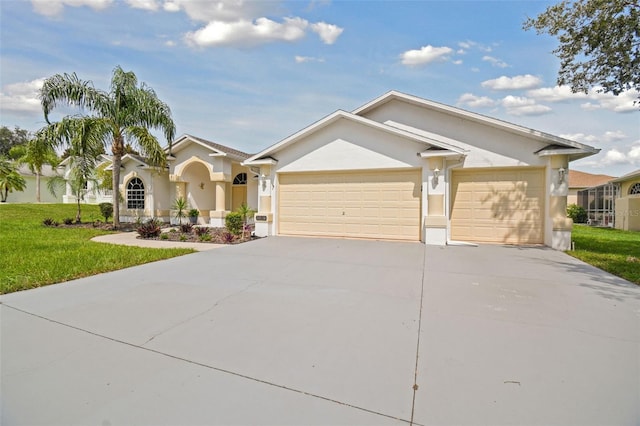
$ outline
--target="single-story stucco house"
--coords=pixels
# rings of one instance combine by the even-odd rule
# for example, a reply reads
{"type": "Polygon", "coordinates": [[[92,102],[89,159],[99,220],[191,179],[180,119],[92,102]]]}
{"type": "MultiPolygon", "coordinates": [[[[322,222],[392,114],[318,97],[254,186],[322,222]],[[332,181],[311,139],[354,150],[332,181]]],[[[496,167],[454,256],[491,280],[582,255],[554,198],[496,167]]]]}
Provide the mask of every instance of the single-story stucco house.
{"type": "Polygon", "coordinates": [[[568,176],[569,188],[568,186],[567,203],[569,205],[574,204],[578,204],[578,192],[585,189],[605,184],[616,178],[617,177],[601,174],[593,174],[575,170],[569,170],[568,176]]]}
{"type": "Polygon", "coordinates": [[[257,236],[286,235],[360,238],[420,241],[438,245],[464,243],[544,244],[562,250],[570,248],[572,222],[566,216],[569,162],[595,154],[600,151],[587,145],[475,113],[398,92],[391,91],[351,112],[337,111],[256,154],[252,155],[190,135],[184,135],[176,140],[168,157],[169,169],[158,171],[139,157],[128,155],[123,158],[120,190],[124,197],[121,214],[123,220],[153,216],[168,220],[172,203],[178,197],[185,197],[191,207],[200,210],[200,222],[221,226],[226,215],[244,202],[257,210],[255,231],[257,236]]]}

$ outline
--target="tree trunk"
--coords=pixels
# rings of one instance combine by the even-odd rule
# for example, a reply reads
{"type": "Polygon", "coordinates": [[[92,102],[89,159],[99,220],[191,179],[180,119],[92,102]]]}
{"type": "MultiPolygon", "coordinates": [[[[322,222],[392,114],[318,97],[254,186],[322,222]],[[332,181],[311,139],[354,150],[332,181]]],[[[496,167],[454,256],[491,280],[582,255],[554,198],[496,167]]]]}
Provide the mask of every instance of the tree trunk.
{"type": "Polygon", "coordinates": [[[41,201],[40,182],[41,181],[40,176],[41,178],[40,172],[36,172],[35,174],[36,178],[36,200],[39,204],[41,201]]]}
{"type": "Polygon", "coordinates": [[[112,181],[113,185],[113,226],[116,230],[119,227],[120,221],[119,213],[120,211],[119,182],[120,178],[121,156],[114,154],[113,159],[112,181]]]}
{"type": "Polygon", "coordinates": [[[76,223],[80,223],[81,221],[81,211],[80,194],[79,192],[77,198],[76,196],[77,202],[77,206],[76,223]]]}

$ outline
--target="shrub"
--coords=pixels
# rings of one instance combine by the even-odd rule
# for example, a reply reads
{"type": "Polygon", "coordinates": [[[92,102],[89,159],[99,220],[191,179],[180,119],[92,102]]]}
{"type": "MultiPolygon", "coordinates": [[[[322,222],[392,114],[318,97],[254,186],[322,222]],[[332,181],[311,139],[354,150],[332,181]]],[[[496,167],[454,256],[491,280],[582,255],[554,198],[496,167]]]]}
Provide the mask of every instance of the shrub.
{"type": "Polygon", "coordinates": [[[207,233],[204,233],[206,234],[199,235],[199,240],[203,242],[206,242],[211,241],[212,237],[211,234],[207,233]]]}
{"type": "Polygon", "coordinates": [[[104,202],[99,204],[100,211],[105,220],[105,222],[108,222],[109,218],[113,215],[113,204],[109,202],[104,202]]]}
{"type": "Polygon", "coordinates": [[[202,237],[206,235],[209,235],[209,227],[195,227],[193,228],[195,233],[198,237],[202,237]]]}
{"type": "Polygon", "coordinates": [[[224,243],[230,244],[231,243],[235,240],[235,236],[233,233],[229,232],[224,232],[222,235],[222,239],[224,243]]]}
{"type": "Polygon", "coordinates": [[[242,232],[243,224],[243,218],[242,214],[235,212],[231,212],[226,216],[225,220],[225,224],[228,231],[234,235],[238,235],[242,232]]]}
{"type": "Polygon", "coordinates": [[[157,238],[161,233],[161,221],[155,218],[151,218],[141,224],[137,226],[136,231],[142,238],[157,238]]]}
{"type": "Polygon", "coordinates": [[[55,227],[59,225],[58,222],[51,218],[45,218],[42,223],[43,223],[44,226],[53,227],[55,227]]]}
{"type": "Polygon", "coordinates": [[[187,236],[183,234],[181,234],[179,238],[181,242],[187,241],[187,236]]]}
{"type": "Polygon", "coordinates": [[[64,224],[67,225],[72,225],[74,221],[74,219],[72,218],[64,218],[63,221],[64,224]]]}
{"type": "Polygon", "coordinates": [[[169,239],[169,235],[166,233],[161,233],[160,235],[160,239],[163,240],[167,240],[169,239]]]}
{"type": "Polygon", "coordinates": [[[183,223],[181,224],[180,225],[180,230],[182,233],[189,234],[191,233],[193,229],[193,225],[190,223],[183,223]]]}
{"type": "Polygon", "coordinates": [[[567,217],[571,218],[574,223],[587,223],[587,214],[586,210],[582,207],[575,204],[572,204],[567,207],[567,217]]]}

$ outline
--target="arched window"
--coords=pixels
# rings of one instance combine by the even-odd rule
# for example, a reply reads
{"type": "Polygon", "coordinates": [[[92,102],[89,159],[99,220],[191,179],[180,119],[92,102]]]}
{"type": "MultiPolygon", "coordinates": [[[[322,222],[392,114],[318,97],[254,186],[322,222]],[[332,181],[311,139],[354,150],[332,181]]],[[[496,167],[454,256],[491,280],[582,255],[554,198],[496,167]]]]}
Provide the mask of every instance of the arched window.
{"type": "Polygon", "coordinates": [[[144,209],[144,205],[145,193],[144,185],[141,179],[135,177],[129,181],[127,185],[126,195],[127,205],[127,209],[144,209]]]}
{"type": "Polygon", "coordinates": [[[233,181],[233,184],[236,185],[246,185],[247,183],[247,174],[245,173],[240,173],[236,175],[233,181]]]}
{"type": "Polygon", "coordinates": [[[629,189],[629,195],[640,195],[640,183],[634,183],[629,189]]]}

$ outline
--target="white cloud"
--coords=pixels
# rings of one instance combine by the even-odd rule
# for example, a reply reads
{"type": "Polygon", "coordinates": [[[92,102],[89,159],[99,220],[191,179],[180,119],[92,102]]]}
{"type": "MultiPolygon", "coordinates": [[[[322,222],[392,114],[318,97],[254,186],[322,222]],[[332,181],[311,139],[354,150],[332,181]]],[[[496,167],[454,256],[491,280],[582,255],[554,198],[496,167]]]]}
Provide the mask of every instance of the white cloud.
{"type": "Polygon", "coordinates": [[[168,47],[172,47],[176,46],[176,42],[172,40],[167,40],[164,44],[168,47]]]}
{"type": "Polygon", "coordinates": [[[321,39],[324,43],[329,45],[334,44],[337,39],[342,33],[344,29],[332,24],[328,24],[324,22],[319,22],[311,25],[311,29],[319,35],[321,39]]]}
{"type": "Polygon", "coordinates": [[[483,56],[482,60],[491,63],[491,65],[495,67],[504,68],[509,67],[509,65],[505,62],[497,58],[491,56],[485,55],[487,56],[483,56]]]}
{"type": "Polygon", "coordinates": [[[163,5],[163,9],[168,12],[176,12],[180,11],[180,5],[174,1],[165,1],[163,5]]]}
{"type": "Polygon", "coordinates": [[[556,86],[554,87],[541,88],[528,91],[527,95],[538,100],[550,102],[560,102],[568,100],[579,99],[584,99],[588,96],[583,93],[573,93],[569,86],[556,86]]]}
{"type": "Polygon", "coordinates": [[[35,12],[50,17],[54,17],[60,15],[63,11],[65,6],[77,7],[86,6],[93,8],[95,10],[103,10],[112,4],[114,0],[31,0],[32,5],[35,12]]]}
{"type": "Polygon", "coordinates": [[[451,62],[456,65],[460,65],[463,64],[463,60],[455,60],[451,62]]]}
{"type": "Polygon", "coordinates": [[[502,99],[501,104],[505,108],[507,113],[511,115],[519,116],[540,115],[548,113],[552,110],[550,107],[544,105],[536,104],[535,100],[529,98],[513,96],[510,95],[502,99]]]}
{"type": "Polygon", "coordinates": [[[129,4],[129,6],[133,8],[146,10],[153,11],[157,11],[160,7],[159,3],[155,0],[126,0],[127,4],[129,4]]]}
{"type": "Polygon", "coordinates": [[[45,79],[37,79],[27,82],[17,83],[6,85],[0,93],[0,107],[2,111],[21,112],[36,112],[41,111],[41,104],[38,95],[45,79]]]}
{"type": "Polygon", "coordinates": [[[492,107],[496,105],[496,101],[490,98],[486,97],[479,97],[474,95],[470,93],[466,93],[461,95],[457,102],[458,105],[463,105],[475,108],[492,107]]]}
{"type": "Polygon", "coordinates": [[[317,62],[324,62],[326,61],[322,58],[311,57],[305,56],[295,56],[295,62],[298,63],[317,62]]]}
{"type": "Polygon", "coordinates": [[[592,111],[590,110],[606,109],[611,111],[623,113],[637,111],[638,107],[637,102],[634,106],[634,101],[638,101],[638,93],[633,90],[626,91],[616,96],[611,94],[597,93],[600,88],[596,87],[591,93],[587,94],[581,92],[573,93],[569,86],[557,86],[550,88],[541,88],[528,91],[527,95],[535,99],[550,102],[558,102],[574,100],[587,100],[581,106],[582,109],[592,111]]]}
{"type": "Polygon", "coordinates": [[[512,77],[502,76],[496,79],[487,80],[481,83],[481,86],[493,90],[509,90],[530,89],[539,86],[542,82],[541,78],[528,74],[524,75],[520,75],[512,77]]]}
{"type": "Polygon", "coordinates": [[[233,22],[213,21],[197,31],[186,33],[185,39],[189,45],[202,47],[219,46],[232,46],[247,47],[274,41],[295,41],[305,37],[305,31],[309,24],[306,20],[299,18],[284,18],[284,22],[279,23],[263,17],[254,21],[242,20],[233,22]]]}
{"type": "Polygon", "coordinates": [[[182,10],[186,13],[188,17],[195,21],[208,23],[220,21],[227,22],[232,22],[242,20],[251,20],[261,16],[272,15],[273,3],[267,2],[236,0],[201,1],[187,0],[166,0],[163,4],[163,10],[170,12],[176,12],[182,10]]]}
{"type": "Polygon", "coordinates": [[[412,66],[426,64],[436,61],[445,61],[454,50],[448,47],[436,47],[428,45],[416,50],[410,50],[401,54],[402,64],[412,66]]]}
{"type": "Polygon", "coordinates": [[[638,99],[638,91],[630,90],[620,94],[617,96],[607,93],[598,93],[595,91],[586,96],[590,99],[596,101],[596,104],[589,102],[581,105],[582,108],[588,110],[601,109],[605,109],[616,112],[625,113],[638,111],[639,107],[637,103],[638,99]]]}
{"type": "Polygon", "coordinates": [[[619,130],[614,131],[607,131],[603,134],[599,136],[591,134],[587,135],[583,133],[565,134],[560,136],[568,139],[589,144],[609,143],[618,142],[626,139],[627,135],[623,132],[619,130]]]}

